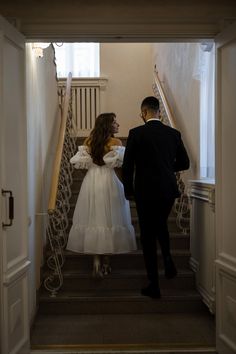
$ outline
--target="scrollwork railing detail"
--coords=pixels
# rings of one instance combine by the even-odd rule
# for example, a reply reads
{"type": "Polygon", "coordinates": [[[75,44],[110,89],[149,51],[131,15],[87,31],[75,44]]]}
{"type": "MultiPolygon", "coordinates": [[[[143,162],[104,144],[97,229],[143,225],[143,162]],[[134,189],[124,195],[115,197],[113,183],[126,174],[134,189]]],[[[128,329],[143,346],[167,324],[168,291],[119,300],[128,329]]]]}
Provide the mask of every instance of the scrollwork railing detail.
{"type": "MultiPolygon", "coordinates": [[[[176,221],[177,225],[182,231],[185,235],[189,231],[190,227],[190,204],[188,196],[185,190],[185,184],[181,176],[183,172],[176,173],[177,182],[179,189],[180,193],[180,197],[175,200],[174,209],[176,215],[176,221]]],[[[175,120],[172,112],[171,111],[170,106],[164,92],[160,79],[156,70],[154,73],[154,78],[153,89],[154,95],[158,98],[160,105],[160,111],[161,121],[165,124],[174,128],[176,128],[175,120]]]]}
{"type": "Polygon", "coordinates": [[[49,201],[47,234],[48,246],[47,250],[48,254],[47,258],[48,274],[44,281],[45,288],[55,297],[63,284],[63,277],[61,268],[63,267],[65,260],[64,250],[67,243],[67,232],[69,224],[68,213],[70,209],[70,205],[69,201],[72,193],[71,191],[73,166],[70,162],[70,158],[75,154],[76,148],[75,138],[73,138],[73,125],[72,108],[71,91],[70,87],[71,83],[71,73],[68,78],[67,88],[63,97],[61,125],[55,161],[54,166],[55,176],[53,175],[50,199],[49,201]],[[57,187],[55,192],[55,183],[57,187]]]}

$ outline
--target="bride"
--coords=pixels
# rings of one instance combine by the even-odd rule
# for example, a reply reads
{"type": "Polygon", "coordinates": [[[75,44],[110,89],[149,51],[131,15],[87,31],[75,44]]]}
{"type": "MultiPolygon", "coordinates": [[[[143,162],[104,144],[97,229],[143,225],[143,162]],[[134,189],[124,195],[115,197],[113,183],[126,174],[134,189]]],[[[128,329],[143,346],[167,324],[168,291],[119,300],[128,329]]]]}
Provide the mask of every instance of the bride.
{"type": "Polygon", "coordinates": [[[123,185],[118,177],[116,173],[122,165],[125,147],[123,147],[120,139],[114,138],[114,134],[118,133],[119,125],[116,120],[116,115],[113,113],[103,113],[97,117],[94,128],[91,132],[89,137],[85,140],[84,145],[78,147],[78,152],[71,158],[70,162],[78,169],[88,169],[82,184],[76,205],[73,217],[73,222],[68,239],[67,249],[72,251],[94,255],[93,272],[94,276],[101,277],[111,271],[108,255],[131,252],[137,249],[134,230],[131,221],[129,202],[125,199],[123,185]],[[103,264],[101,257],[103,256],[103,264]]]}

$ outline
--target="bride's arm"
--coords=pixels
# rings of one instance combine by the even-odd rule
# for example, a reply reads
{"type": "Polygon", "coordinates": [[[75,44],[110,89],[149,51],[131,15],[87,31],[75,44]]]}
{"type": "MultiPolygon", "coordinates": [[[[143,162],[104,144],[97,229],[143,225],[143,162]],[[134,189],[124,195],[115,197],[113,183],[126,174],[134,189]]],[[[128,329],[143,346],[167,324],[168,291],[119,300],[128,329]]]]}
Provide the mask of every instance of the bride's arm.
{"type": "MultiPolygon", "coordinates": [[[[119,167],[118,169],[118,167],[114,169],[117,176],[122,183],[122,167],[119,167]]],[[[122,146],[123,145],[121,140],[117,138],[114,138],[115,142],[114,145],[118,146],[122,146]]]]}

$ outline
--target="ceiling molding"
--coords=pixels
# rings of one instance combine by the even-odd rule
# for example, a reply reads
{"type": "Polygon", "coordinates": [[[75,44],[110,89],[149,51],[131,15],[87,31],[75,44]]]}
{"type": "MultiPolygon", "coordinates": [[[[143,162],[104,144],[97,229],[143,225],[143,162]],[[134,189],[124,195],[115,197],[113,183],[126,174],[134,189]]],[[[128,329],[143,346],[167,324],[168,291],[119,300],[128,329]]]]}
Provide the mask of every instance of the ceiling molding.
{"type": "Polygon", "coordinates": [[[53,22],[31,23],[30,22],[22,24],[21,30],[28,40],[46,40],[50,39],[52,41],[81,40],[100,41],[117,41],[124,42],[145,40],[145,42],[168,41],[166,40],[179,41],[177,40],[186,41],[200,41],[203,39],[213,39],[220,30],[220,26],[212,23],[153,23],[131,24],[127,23],[121,24],[114,23],[110,24],[101,24],[91,23],[85,24],[58,22],[53,22]]]}
{"type": "Polygon", "coordinates": [[[230,23],[236,20],[236,0],[230,0],[164,0],[76,0],[53,0],[49,1],[43,0],[20,0],[0,0],[0,13],[12,23],[26,36],[27,40],[71,41],[76,40],[87,41],[120,41],[124,42],[135,41],[155,42],[160,41],[193,41],[207,39],[212,39],[217,35],[230,23]]]}

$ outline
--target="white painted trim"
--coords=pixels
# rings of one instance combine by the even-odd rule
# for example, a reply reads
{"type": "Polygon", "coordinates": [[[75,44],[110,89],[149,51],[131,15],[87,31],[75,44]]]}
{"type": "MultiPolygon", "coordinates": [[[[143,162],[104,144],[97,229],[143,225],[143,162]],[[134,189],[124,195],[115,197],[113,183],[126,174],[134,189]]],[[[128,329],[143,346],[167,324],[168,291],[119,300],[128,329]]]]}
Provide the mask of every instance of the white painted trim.
{"type": "Polygon", "coordinates": [[[190,258],[189,263],[192,270],[196,273],[198,272],[199,268],[199,263],[195,258],[191,257],[190,258]]]}
{"type": "Polygon", "coordinates": [[[216,47],[218,49],[222,47],[226,44],[227,44],[232,41],[235,40],[236,24],[236,22],[235,22],[231,24],[231,25],[224,29],[224,31],[220,33],[215,37],[216,47]]]}
{"type": "MultiPolygon", "coordinates": [[[[96,78],[92,77],[83,77],[79,78],[75,77],[73,78],[72,79],[72,86],[78,86],[82,87],[86,86],[97,86],[101,88],[105,87],[107,86],[108,78],[104,77],[100,77],[96,78]]],[[[66,82],[66,78],[61,78],[59,79],[58,80],[58,85],[61,86],[65,86],[66,82]]]]}
{"type": "Polygon", "coordinates": [[[0,15],[0,30],[4,32],[4,37],[8,39],[10,41],[16,46],[18,46],[22,49],[24,49],[25,45],[25,37],[10,24],[5,18],[0,15]],[[12,42],[12,38],[16,39],[12,42]]]}
{"type": "Polygon", "coordinates": [[[189,188],[190,191],[189,192],[190,197],[198,199],[203,200],[210,203],[211,204],[215,204],[214,195],[215,188],[215,184],[211,183],[206,183],[202,181],[201,182],[196,180],[190,180],[189,183],[190,187],[189,188]]]}
{"type": "MultiPolygon", "coordinates": [[[[215,262],[218,268],[219,273],[223,273],[226,275],[227,275],[235,280],[236,280],[236,265],[230,264],[229,263],[233,257],[229,257],[228,255],[224,253],[220,253],[221,258],[218,259],[217,258],[215,262]]],[[[235,261],[234,262],[235,264],[235,261]]]]}
{"type": "Polygon", "coordinates": [[[224,311],[223,306],[223,297],[222,293],[226,290],[225,289],[222,277],[230,279],[235,283],[236,275],[235,263],[231,256],[222,252],[224,235],[223,229],[224,221],[224,216],[222,208],[223,194],[222,196],[223,175],[222,160],[223,162],[222,136],[224,129],[223,125],[224,121],[222,115],[222,50],[224,46],[229,44],[236,39],[236,22],[227,28],[215,38],[216,48],[216,63],[215,67],[216,97],[215,101],[216,125],[215,129],[216,143],[216,194],[215,192],[216,201],[215,205],[216,209],[216,260],[215,262],[216,266],[216,347],[219,353],[235,353],[235,343],[233,343],[227,338],[225,334],[222,334],[222,319],[224,311]]]}
{"type": "MultiPolygon", "coordinates": [[[[213,315],[215,312],[215,307],[216,309],[215,302],[215,297],[210,294],[200,285],[199,284],[198,280],[199,262],[195,259],[192,257],[191,256],[189,263],[191,268],[196,274],[196,286],[201,296],[203,301],[209,309],[209,310],[213,315]]],[[[215,293],[215,289],[212,285],[212,290],[213,294],[215,293]]]]}
{"type": "Polygon", "coordinates": [[[8,286],[3,288],[4,294],[4,302],[6,305],[4,308],[5,324],[4,322],[5,328],[9,328],[10,324],[10,317],[8,316],[9,306],[9,300],[8,293],[11,287],[18,283],[18,284],[22,285],[22,296],[18,298],[22,301],[22,311],[24,319],[25,319],[23,325],[23,335],[22,337],[12,351],[8,351],[8,342],[5,343],[5,346],[7,353],[12,354],[17,354],[20,352],[26,354],[28,354],[30,349],[29,348],[30,345],[29,340],[29,328],[28,321],[29,317],[28,306],[29,297],[28,292],[28,273],[26,272],[22,274],[21,273],[21,277],[18,277],[15,282],[13,282],[8,286]],[[22,349],[24,348],[25,350],[22,349]]]}
{"type": "Polygon", "coordinates": [[[235,353],[236,351],[236,345],[229,339],[225,336],[225,335],[221,334],[219,336],[222,341],[233,350],[234,350],[235,353]]]}
{"type": "Polygon", "coordinates": [[[210,22],[193,23],[188,21],[180,23],[175,22],[169,18],[161,21],[136,23],[118,23],[113,21],[110,23],[88,23],[74,22],[59,18],[48,21],[41,19],[37,22],[29,19],[22,24],[21,30],[27,38],[29,42],[35,40],[56,42],[71,41],[79,42],[81,41],[100,42],[104,41],[113,42],[184,42],[198,42],[205,38],[209,41],[214,39],[215,35],[220,32],[219,24],[210,22]]]}
{"type": "Polygon", "coordinates": [[[27,272],[29,268],[31,263],[29,260],[25,260],[24,263],[19,266],[10,272],[4,274],[3,284],[6,286],[8,286],[13,282],[17,280],[21,277],[27,272]]]}
{"type": "Polygon", "coordinates": [[[193,185],[202,186],[202,185],[207,186],[215,186],[215,180],[213,179],[193,179],[195,180],[191,180],[187,181],[190,182],[188,183],[192,185],[193,183],[193,185]]]}
{"type": "Polygon", "coordinates": [[[209,203],[213,211],[215,211],[215,181],[213,180],[191,180],[188,182],[189,186],[189,194],[190,198],[192,198],[200,200],[209,203]]]}
{"type": "Polygon", "coordinates": [[[11,272],[12,269],[16,268],[23,262],[24,262],[28,255],[28,251],[26,250],[25,249],[21,256],[17,257],[13,260],[7,263],[5,263],[6,268],[5,272],[11,272]]]}
{"type": "Polygon", "coordinates": [[[213,315],[215,312],[215,307],[216,309],[215,302],[215,298],[208,293],[205,289],[200,286],[197,285],[197,288],[199,292],[202,297],[203,302],[204,302],[209,309],[209,310],[213,315]]]}

